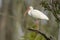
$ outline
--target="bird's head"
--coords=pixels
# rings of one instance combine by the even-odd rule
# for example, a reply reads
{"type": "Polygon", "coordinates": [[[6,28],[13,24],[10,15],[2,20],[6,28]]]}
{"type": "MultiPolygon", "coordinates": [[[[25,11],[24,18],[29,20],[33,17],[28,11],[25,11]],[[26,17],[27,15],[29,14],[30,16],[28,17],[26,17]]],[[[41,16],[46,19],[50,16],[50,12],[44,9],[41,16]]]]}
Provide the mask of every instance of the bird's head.
{"type": "Polygon", "coordinates": [[[29,10],[33,10],[33,6],[28,6],[27,8],[28,12],[29,10]]]}
{"type": "Polygon", "coordinates": [[[33,7],[31,6],[28,8],[31,10],[33,10],[33,7]]]}
{"type": "Polygon", "coordinates": [[[29,10],[33,10],[33,7],[32,6],[28,6],[26,12],[25,10],[24,16],[26,16],[26,14],[27,14],[29,10]]]}

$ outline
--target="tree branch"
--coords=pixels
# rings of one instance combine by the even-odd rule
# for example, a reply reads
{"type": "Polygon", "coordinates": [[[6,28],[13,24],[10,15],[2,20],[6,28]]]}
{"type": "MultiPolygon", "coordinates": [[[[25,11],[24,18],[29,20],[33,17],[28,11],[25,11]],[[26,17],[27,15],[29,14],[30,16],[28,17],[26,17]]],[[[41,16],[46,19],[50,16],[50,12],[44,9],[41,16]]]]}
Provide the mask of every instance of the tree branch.
{"type": "Polygon", "coordinates": [[[46,36],[47,35],[37,30],[31,29],[27,29],[30,31],[31,31],[41,34],[43,36],[45,36],[43,37],[47,40],[52,40],[46,36]]]}

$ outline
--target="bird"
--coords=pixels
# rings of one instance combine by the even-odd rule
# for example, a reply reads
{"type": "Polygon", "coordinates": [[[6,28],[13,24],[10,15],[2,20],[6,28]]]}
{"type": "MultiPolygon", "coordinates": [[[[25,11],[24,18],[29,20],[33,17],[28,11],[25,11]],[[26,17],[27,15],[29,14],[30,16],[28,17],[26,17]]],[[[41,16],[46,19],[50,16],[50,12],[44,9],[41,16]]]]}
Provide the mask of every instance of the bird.
{"type": "MultiPolygon", "coordinates": [[[[28,15],[36,19],[36,23],[35,21],[37,27],[38,27],[39,23],[38,19],[39,21],[39,19],[42,20],[40,19],[49,20],[49,19],[44,13],[39,10],[33,8],[33,6],[29,6],[25,12],[24,15],[25,17],[28,13],[28,15]]],[[[37,28],[37,29],[38,29],[39,28],[37,28]]]]}

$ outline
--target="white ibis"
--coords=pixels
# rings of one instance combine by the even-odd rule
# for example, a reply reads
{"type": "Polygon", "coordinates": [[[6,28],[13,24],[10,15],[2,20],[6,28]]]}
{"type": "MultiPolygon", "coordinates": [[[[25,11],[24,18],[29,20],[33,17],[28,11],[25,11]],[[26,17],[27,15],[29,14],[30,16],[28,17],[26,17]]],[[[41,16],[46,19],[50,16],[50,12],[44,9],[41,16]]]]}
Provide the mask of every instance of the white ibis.
{"type": "Polygon", "coordinates": [[[24,14],[25,17],[27,13],[29,15],[36,19],[36,21],[37,27],[39,23],[38,20],[39,19],[49,20],[49,18],[42,12],[33,8],[32,6],[28,7],[26,12],[24,14]]]}

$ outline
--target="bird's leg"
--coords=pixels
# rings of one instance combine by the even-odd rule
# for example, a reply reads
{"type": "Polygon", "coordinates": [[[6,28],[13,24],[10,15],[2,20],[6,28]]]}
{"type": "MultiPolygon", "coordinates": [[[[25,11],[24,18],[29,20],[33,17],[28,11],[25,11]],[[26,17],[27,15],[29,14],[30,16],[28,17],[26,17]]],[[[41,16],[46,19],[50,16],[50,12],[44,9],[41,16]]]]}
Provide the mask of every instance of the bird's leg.
{"type": "Polygon", "coordinates": [[[39,20],[36,19],[36,29],[39,30],[39,20]]]}

